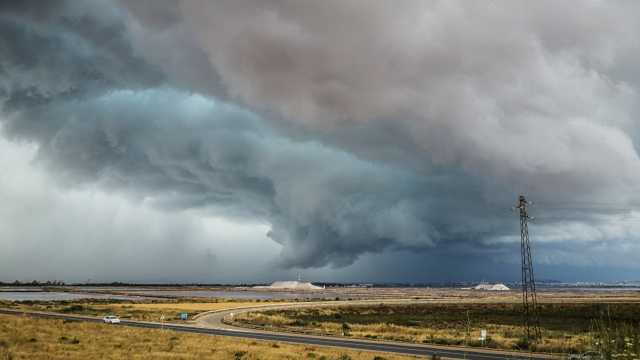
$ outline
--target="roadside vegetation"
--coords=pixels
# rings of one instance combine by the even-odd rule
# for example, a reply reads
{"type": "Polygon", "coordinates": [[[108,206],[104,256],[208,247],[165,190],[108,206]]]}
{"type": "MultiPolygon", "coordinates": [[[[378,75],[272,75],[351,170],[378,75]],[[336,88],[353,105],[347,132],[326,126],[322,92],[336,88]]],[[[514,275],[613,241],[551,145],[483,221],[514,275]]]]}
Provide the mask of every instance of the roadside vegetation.
{"type": "Polygon", "coordinates": [[[357,306],[324,308],[305,308],[246,313],[234,317],[234,321],[240,326],[252,326],[290,331],[300,331],[309,333],[406,342],[433,344],[479,346],[501,349],[534,351],[558,353],[581,353],[591,350],[614,354],[624,350],[638,354],[639,341],[640,303],[589,304],[581,303],[541,303],[541,324],[543,340],[537,343],[528,343],[524,340],[520,304],[504,303],[500,304],[434,304],[357,306]],[[487,330],[488,337],[484,342],[479,339],[481,329],[487,330]]]}
{"type": "Polygon", "coordinates": [[[604,360],[636,360],[640,358],[640,324],[631,322],[618,323],[612,320],[609,312],[601,316],[601,318],[593,321],[592,330],[593,335],[590,342],[589,347],[601,355],[604,360]]]}
{"type": "Polygon", "coordinates": [[[219,359],[243,360],[248,359],[278,359],[355,360],[387,359],[391,360],[412,359],[407,357],[311,346],[294,345],[197,334],[188,334],[165,330],[140,329],[114,325],[47,319],[40,319],[22,316],[0,315],[0,360],[29,359],[219,359]]]}

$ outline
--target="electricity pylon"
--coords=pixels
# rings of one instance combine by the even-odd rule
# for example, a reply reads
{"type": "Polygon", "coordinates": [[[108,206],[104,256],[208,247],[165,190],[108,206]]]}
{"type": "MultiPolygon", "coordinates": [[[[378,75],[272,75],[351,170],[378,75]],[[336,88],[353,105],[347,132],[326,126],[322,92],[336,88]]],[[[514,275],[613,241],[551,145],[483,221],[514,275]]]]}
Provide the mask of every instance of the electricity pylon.
{"type": "Polygon", "coordinates": [[[520,220],[521,249],[522,279],[523,322],[526,332],[527,341],[536,340],[541,340],[541,334],[539,322],[539,316],[537,302],[536,286],[534,277],[532,259],[528,229],[528,221],[531,219],[528,214],[528,207],[530,204],[523,195],[519,195],[518,204],[515,209],[519,210],[520,220]]]}

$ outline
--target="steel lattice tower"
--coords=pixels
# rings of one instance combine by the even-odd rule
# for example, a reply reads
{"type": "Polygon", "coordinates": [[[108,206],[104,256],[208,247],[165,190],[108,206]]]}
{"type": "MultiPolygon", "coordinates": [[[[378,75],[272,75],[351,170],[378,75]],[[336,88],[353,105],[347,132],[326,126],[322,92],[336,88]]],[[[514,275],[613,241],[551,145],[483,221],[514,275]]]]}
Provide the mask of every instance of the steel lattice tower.
{"type": "Polygon", "coordinates": [[[532,257],[528,229],[528,222],[530,218],[528,214],[528,207],[530,204],[523,195],[519,195],[518,204],[515,209],[519,210],[520,220],[521,250],[522,278],[523,323],[526,330],[526,336],[528,341],[541,339],[541,333],[539,323],[539,318],[537,302],[536,285],[533,270],[532,257]]]}

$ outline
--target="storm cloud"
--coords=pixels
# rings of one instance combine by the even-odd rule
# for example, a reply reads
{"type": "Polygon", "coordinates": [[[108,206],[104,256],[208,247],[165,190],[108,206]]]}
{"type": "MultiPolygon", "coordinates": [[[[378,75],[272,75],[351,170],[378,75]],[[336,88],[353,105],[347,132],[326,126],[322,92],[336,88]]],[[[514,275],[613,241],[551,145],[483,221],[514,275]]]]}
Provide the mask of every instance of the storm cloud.
{"type": "MultiPolygon", "coordinates": [[[[520,192],[535,200],[539,216],[534,235],[540,264],[580,266],[636,266],[626,254],[639,249],[636,235],[640,162],[637,151],[640,77],[635,64],[640,56],[638,6],[631,2],[570,4],[510,2],[472,3],[445,1],[370,2],[358,1],[102,1],[81,3],[71,1],[3,3],[0,7],[0,96],[3,138],[34,146],[32,166],[48,174],[48,186],[79,191],[91,187],[143,206],[151,223],[159,216],[180,215],[167,233],[185,232],[183,243],[206,243],[207,233],[191,222],[215,218],[268,225],[264,241],[279,244],[276,268],[349,267],[364,255],[407,252],[439,257],[448,266],[466,257],[491,256],[499,263],[513,263],[518,221],[509,209],[520,192]]],[[[149,245],[155,235],[159,249],[175,248],[176,238],[149,234],[142,236],[149,245]]],[[[125,224],[109,233],[117,243],[137,241],[119,231],[134,226],[125,224]]],[[[83,239],[86,249],[97,249],[108,240],[90,236],[83,239]]],[[[201,269],[176,269],[185,278],[201,269]]],[[[47,229],[52,223],[44,220],[38,226],[47,229]]],[[[183,258],[198,258],[196,250],[183,258]]],[[[240,240],[233,247],[248,246],[240,240]]]]}

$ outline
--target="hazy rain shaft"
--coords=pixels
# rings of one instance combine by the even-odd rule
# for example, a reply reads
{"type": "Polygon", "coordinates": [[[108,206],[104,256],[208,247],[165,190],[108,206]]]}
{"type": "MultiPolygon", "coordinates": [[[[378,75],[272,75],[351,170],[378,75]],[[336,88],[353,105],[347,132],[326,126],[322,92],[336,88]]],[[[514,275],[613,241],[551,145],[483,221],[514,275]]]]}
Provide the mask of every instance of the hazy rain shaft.
{"type": "MultiPolygon", "coordinates": [[[[360,269],[359,276],[367,278],[368,261],[380,261],[401,275],[423,259],[475,279],[478,259],[484,259],[497,274],[518,264],[517,216],[509,210],[522,192],[535,202],[530,212],[538,218],[531,229],[537,260],[546,266],[543,277],[563,277],[562,266],[578,269],[595,265],[622,274],[637,269],[640,167],[637,147],[640,140],[639,4],[632,1],[564,3],[550,2],[376,1],[120,1],[0,1],[0,153],[0,189],[0,245],[0,272],[13,279],[19,271],[11,261],[34,248],[43,260],[51,250],[63,249],[37,271],[70,276],[64,265],[78,253],[90,258],[114,247],[133,256],[120,265],[107,260],[100,271],[107,280],[124,277],[127,269],[137,269],[142,279],[155,279],[154,262],[173,263],[171,280],[212,278],[230,281],[262,279],[248,272],[234,275],[233,259],[250,256],[273,269],[307,268],[336,275],[343,266],[360,269]],[[69,225],[52,232],[52,219],[69,225]],[[248,255],[229,249],[254,249],[261,253],[248,255]],[[103,229],[98,237],[90,229],[103,229]]],[[[413,280],[439,279],[438,274],[415,273],[413,280]]]]}

